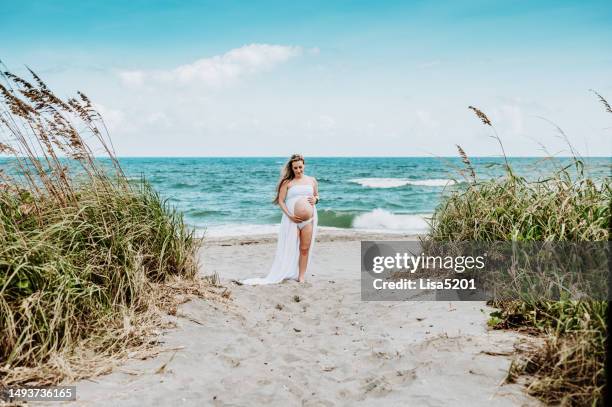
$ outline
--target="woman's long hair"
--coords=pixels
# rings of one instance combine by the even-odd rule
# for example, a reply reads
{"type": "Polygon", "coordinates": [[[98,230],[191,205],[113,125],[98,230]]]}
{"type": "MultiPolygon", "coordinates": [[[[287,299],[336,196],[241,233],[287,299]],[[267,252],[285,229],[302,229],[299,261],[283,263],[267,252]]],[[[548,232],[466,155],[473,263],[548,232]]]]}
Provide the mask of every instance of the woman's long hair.
{"type": "Polygon", "coordinates": [[[283,182],[292,180],[296,177],[293,171],[292,164],[297,161],[301,161],[305,163],[304,157],[300,154],[293,154],[286,163],[283,167],[281,171],[281,175],[276,189],[276,196],[273,202],[275,204],[279,204],[280,189],[283,182]]]}

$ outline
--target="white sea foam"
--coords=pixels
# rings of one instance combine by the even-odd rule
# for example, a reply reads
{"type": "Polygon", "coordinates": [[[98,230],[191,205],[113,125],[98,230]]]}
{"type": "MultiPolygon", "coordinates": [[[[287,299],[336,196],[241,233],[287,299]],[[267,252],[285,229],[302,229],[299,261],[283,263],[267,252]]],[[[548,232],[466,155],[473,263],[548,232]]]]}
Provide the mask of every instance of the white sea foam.
{"type": "MultiPolygon", "coordinates": [[[[426,221],[432,214],[394,214],[386,210],[378,208],[366,213],[357,216],[353,221],[351,229],[361,231],[393,233],[402,233],[419,234],[428,232],[429,226],[426,221]]],[[[260,235],[278,234],[279,228],[279,224],[225,224],[208,226],[204,229],[197,229],[196,234],[200,237],[257,236],[260,235]]],[[[345,229],[319,225],[320,230],[347,230],[345,229]]]]}
{"type": "Polygon", "coordinates": [[[383,209],[377,208],[370,212],[357,216],[353,222],[352,227],[356,229],[361,229],[383,231],[399,231],[409,233],[424,233],[429,230],[429,226],[426,220],[432,215],[428,214],[395,214],[383,209]]]}
{"type": "Polygon", "coordinates": [[[437,187],[443,187],[447,185],[451,185],[455,183],[455,181],[450,179],[434,179],[416,180],[400,178],[361,178],[359,179],[351,179],[350,181],[361,185],[365,187],[376,188],[393,188],[408,185],[428,186],[437,187]]]}

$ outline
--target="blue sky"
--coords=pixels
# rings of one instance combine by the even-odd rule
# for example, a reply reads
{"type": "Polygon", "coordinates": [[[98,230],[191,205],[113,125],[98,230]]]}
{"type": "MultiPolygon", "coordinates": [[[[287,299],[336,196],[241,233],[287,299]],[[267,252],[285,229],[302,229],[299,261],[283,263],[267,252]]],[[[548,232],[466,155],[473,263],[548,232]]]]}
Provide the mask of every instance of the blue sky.
{"type": "Polygon", "coordinates": [[[23,1],[4,4],[0,20],[0,60],[19,73],[26,64],[39,72],[56,91],[67,96],[79,88],[95,100],[109,125],[118,153],[125,156],[283,156],[296,152],[312,155],[388,155],[399,156],[456,155],[455,144],[460,144],[471,155],[498,155],[499,148],[466,107],[475,104],[490,115],[510,155],[542,155],[541,142],[553,153],[567,150],[553,128],[537,115],[553,121],[565,130],[575,147],[586,155],[612,155],[612,115],[606,114],[588,89],[594,88],[612,101],[612,4],[604,1],[396,1],[254,1],[73,1],[23,1]]]}

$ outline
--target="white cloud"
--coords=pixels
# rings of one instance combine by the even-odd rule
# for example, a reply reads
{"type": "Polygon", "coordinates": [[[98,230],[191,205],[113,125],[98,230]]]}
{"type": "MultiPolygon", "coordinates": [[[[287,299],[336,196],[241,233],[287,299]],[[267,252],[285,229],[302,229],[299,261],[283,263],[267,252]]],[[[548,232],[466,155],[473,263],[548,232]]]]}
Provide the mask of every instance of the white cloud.
{"type": "Polygon", "coordinates": [[[99,112],[103,119],[105,124],[111,132],[119,128],[125,124],[125,117],[124,113],[120,110],[116,109],[110,107],[99,103],[95,103],[94,108],[99,112]]]}
{"type": "Polygon", "coordinates": [[[126,85],[131,86],[139,86],[143,84],[144,80],[145,73],[142,71],[126,71],[118,73],[122,82],[126,85]]]}
{"type": "Polygon", "coordinates": [[[250,44],[229,51],[223,54],[197,60],[192,63],[179,66],[170,70],[162,70],[148,71],[140,70],[119,72],[119,77],[126,86],[141,86],[149,82],[191,85],[220,86],[229,84],[243,77],[270,70],[294,57],[302,55],[303,51],[302,47],[264,44],[250,44]]]}
{"type": "Polygon", "coordinates": [[[168,128],[172,126],[172,120],[168,117],[166,113],[162,112],[154,112],[147,115],[145,119],[145,123],[151,125],[164,127],[168,128]]]}

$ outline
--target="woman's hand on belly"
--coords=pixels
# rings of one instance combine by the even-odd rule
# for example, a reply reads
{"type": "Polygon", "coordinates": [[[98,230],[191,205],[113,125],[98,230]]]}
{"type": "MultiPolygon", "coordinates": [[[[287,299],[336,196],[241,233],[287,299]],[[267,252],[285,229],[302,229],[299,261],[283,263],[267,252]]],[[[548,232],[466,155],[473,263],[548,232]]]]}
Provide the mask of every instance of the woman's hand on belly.
{"type": "Polygon", "coordinates": [[[289,219],[295,223],[301,223],[303,220],[298,216],[289,216],[289,219]]]}
{"type": "Polygon", "coordinates": [[[316,202],[316,198],[315,200],[314,196],[308,196],[307,199],[310,204],[314,206],[316,202]]]}

